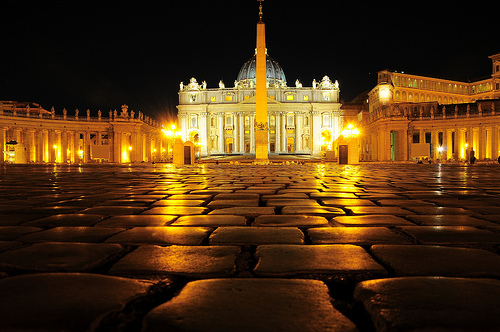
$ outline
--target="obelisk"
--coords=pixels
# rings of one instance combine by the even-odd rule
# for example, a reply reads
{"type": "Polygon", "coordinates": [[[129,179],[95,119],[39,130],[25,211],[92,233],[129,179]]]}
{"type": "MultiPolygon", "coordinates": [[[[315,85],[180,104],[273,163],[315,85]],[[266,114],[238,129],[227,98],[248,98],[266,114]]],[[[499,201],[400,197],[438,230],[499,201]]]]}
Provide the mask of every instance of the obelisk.
{"type": "Polygon", "coordinates": [[[257,0],[260,2],[259,11],[259,15],[260,19],[257,25],[257,37],[256,60],[256,106],[255,129],[255,140],[256,162],[259,163],[268,163],[268,133],[267,110],[267,96],[266,61],[265,29],[265,25],[262,19],[263,15],[262,8],[262,0],[257,0]]]}

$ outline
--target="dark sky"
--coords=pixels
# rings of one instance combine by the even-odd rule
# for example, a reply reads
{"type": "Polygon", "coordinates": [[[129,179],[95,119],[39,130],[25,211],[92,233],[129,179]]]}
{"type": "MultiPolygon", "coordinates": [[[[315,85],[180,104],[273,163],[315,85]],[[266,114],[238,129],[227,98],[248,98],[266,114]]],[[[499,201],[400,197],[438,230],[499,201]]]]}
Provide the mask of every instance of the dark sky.
{"type": "MultiPolygon", "coordinates": [[[[54,106],[58,114],[66,107],[69,111],[89,109],[95,114],[100,108],[104,113],[127,103],[130,108],[160,118],[167,112],[175,112],[179,82],[188,82],[193,75],[199,82],[207,81],[209,89],[217,87],[220,79],[231,87],[241,67],[254,54],[256,25],[258,18],[258,2],[253,0],[209,1],[114,1],[88,2],[18,1],[2,3],[0,70],[0,100],[36,101],[47,109],[54,106]]],[[[500,52],[500,35],[497,20],[488,6],[473,2],[436,1],[432,3],[391,1],[304,1],[264,0],[264,16],[268,54],[282,65],[290,87],[298,77],[305,86],[310,86],[313,79],[319,80],[325,75],[340,82],[341,99],[348,101],[376,85],[376,72],[385,69],[460,80],[474,80],[491,74],[491,62],[488,56],[500,52]]]]}

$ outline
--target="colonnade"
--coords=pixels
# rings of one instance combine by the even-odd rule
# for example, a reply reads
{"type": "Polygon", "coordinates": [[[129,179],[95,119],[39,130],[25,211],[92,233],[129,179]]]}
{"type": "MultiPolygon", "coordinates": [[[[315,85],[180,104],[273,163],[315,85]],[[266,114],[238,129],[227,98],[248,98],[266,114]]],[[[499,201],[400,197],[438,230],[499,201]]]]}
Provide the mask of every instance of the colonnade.
{"type": "Polygon", "coordinates": [[[167,138],[163,136],[159,128],[138,119],[122,119],[118,117],[113,119],[101,118],[97,121],[89,121],[88,117],[80,120],[61,118],[30,117],[25,114],[4,114],[0,114],[0,162],[31,163],[70,163],[107,162],[124,163],[150,161],[159,161],[167,158],[167,138]]]}

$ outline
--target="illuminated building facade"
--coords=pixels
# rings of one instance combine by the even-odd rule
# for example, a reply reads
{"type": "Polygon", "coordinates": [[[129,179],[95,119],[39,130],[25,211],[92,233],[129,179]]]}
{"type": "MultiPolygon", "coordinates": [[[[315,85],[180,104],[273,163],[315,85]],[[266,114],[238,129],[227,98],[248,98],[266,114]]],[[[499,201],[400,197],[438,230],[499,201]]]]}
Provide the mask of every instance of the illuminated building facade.
{"type": "Polygon", "coordinates": [[[378,85],[369,92],[368,99],[369,106],[367,111],[362,112],[358,117],[361,121],[364,134],[361,139],[360,151],[362,161],[402,161],[411,160],[417,157],[425,157],[435,160],[469,160],[472,149],[477,160],[496,160],[499,156],[500,92],[500,53],[489,57],[492,61],[492,78],[474,82],[461,82],[393,72],[385,70],[378,73],[378,85]],[[427,155],[416,153],[417,144],[427,143],[429,148],[427,155]]]}
{"type": "Polygon", "coordinates": [[[99,110],[97,117],[91,115],[89,110],[82,114],[77,110],[70,116],[65,109],[62,115],[56,114],[54,108],[50,111],[46,110],[34,103],[3,101],[0,105],[0,162],[30,163],[57,163],[110,162],[123,163],[160,160],[166,157],[165,144],[165,137],[156,121],[139,112],[136,116],[134,111],[129,111],[127,106],[123,105],[120,113],[110,111],[108,117],[104,117],[99,110]]]}
{"type": "MultiPolygon", "coordinates": [[[[255,155],[256,77],[256,57],[254,56],[242,66],[233,87],[228,87],[221,81],[218,88],[207,88],[206,82],[199,84],[195,78],[191,78],[189,84],[180,83],[178,114],[183,140],[199,144],[202,156],[215,155],[255,155]]],[[[277,62],[266,54],[267,106],[269,131],[268,146],[269,155],[284,154],[297,154],[320,155],[325,146],[322,142],[332,142],[339,136],[343,126],[344,116],[339,99],[339,86],[337,81],[333,82],[325,75],[320,82],[312,81],[312,87],[305,87],[297,80],[294,87],[288,87],[284,72],[277,62]]]]}

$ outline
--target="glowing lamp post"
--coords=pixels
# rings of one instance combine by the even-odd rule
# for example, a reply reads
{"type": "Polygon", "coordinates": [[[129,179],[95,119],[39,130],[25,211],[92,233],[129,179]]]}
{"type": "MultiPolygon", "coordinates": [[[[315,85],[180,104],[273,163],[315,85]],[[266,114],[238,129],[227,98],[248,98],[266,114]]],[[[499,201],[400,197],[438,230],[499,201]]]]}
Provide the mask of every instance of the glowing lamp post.
{"type": "Polygon", "coordinates": [[[338,164],[359,164],[359,138],[360,132],[358,128],[351,124],[349,124],[341,133],[341,137],[339,137],[337,145],[338,145],[338,164]]]}
{"type": "Polygon", "coordinates": [[[182,133],[181,131],[176,131],[176,127],[175,124],[172,124],[169,130],[163,129],[161,130],[163,133],[167,138],[167,161],[171,160],[170,159],[170,154],[173,150],[173,141],[178,138],[181,137],[182,133]]]}
{"type": "Polygon", "coordinates": [[[357,137],[360,133],[358,129],[354,126],[351,124],[349,124],[346,129],[343,130],[342,133],[341,133],[344,138],[350,138],[357,137]]]}

